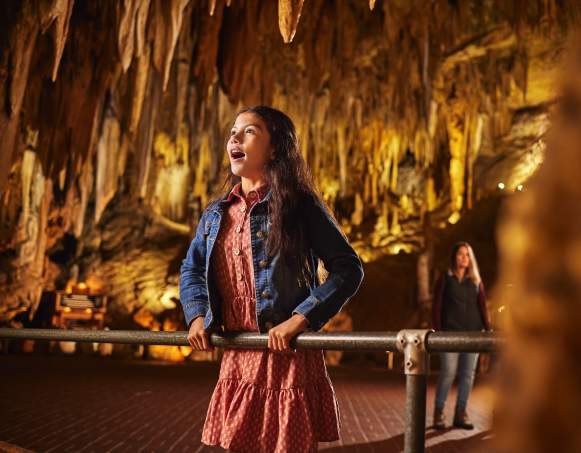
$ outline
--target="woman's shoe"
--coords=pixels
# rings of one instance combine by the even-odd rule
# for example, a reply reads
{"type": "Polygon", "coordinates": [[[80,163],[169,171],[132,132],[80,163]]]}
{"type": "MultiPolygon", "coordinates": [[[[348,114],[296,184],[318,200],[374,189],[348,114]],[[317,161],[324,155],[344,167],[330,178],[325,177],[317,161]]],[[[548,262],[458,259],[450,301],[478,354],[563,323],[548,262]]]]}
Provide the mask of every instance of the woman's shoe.
{"type": "Polygon", "coordinates": [[[469,430],[474,429],[474,425],[471,423],[467,413],[466,410],[462,410],[464,411],[456,411],[453,422],[453,426],[459,428],[469,430]]]}
{"type": "Polygon", "coordinates": [[[445,418],[443,410],[441,409],[436,408],[434,411],[433,420],[433,427],[436,429],[441,430],[446,428],[445,422],[445,418]]]}

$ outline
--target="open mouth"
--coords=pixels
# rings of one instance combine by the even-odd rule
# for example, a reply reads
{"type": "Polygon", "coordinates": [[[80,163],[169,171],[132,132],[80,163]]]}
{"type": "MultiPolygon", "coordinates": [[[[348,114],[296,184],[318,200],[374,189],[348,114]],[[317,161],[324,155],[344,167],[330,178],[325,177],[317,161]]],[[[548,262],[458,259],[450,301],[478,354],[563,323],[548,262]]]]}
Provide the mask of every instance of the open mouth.
{"type": "Polygon", "coordinates": [[[245,153],[239,150],[234,150],[231,152],[231,156],[232,160],[237,160],[241,159],[245,157],[245,153]]]}

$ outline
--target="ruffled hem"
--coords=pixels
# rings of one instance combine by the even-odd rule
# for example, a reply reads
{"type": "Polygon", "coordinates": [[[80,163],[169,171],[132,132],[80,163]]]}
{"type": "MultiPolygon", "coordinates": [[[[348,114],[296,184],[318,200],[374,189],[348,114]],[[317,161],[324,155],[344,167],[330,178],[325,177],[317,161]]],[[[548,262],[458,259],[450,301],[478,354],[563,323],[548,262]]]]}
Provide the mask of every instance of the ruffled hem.
{"type": "Polygon", "coordinates": [[[202,443],[209,445],[217,445],[235,452],[279,453],[293,451],[316,452],[318,441],[329,442],[338,440],[341,426],[339,409],[333,388],[328,376],[323,376],[304,387],[277,389],[271,389],[238,379],[222,378],[218,380],[208,410],[202,435],[202,443]]]}

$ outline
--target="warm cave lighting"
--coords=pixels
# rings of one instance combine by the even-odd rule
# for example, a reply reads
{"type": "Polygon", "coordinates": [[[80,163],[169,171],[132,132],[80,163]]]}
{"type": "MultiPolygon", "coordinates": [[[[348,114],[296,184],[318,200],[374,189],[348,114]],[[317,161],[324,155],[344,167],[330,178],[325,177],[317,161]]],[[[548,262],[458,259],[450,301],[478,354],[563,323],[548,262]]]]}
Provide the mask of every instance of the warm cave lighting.
{"type": "Polygon", "coordinates": [[[457,212],[454,212],[449,216],[448,221],[451,224],[455,224],[459,221],[460,217],[460,213],[456,211],[457,212]]]}
{"type": "Polygon", "coordinates": [[[497,311],[499,312],[497,313],[502,313],[505,309],[505,308],[504,304],[503,306],[500,306],[497,311]]]}
{"type": "Polygon", "coordinates": [[[520,191],[524,190],[523,189],[523,185],[521,184],[520,184],[517,186],[517,190],[520,191]]]}
{"type": "Polygon", "coordinates": [[[506,185],[502,182],[500,182],[499,184],[498,182],[498,187],[500,190],[504,190],[505,186],[506,185]]]}

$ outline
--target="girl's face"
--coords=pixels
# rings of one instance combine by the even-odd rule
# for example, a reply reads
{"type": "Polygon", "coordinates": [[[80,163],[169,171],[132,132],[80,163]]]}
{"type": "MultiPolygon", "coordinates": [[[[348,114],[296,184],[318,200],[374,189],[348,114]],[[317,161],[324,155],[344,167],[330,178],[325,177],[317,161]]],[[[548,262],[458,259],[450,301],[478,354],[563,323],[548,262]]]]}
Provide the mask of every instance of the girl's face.
{"type": "Polygon", "coordinates": [[[459,269],[467,269],[470,263],[470,258],[468,248],[465,246],[460,246],[457,252],[456,253],[456,268],[459,269]]]}
{"type": "Polygon", "coordinates": [[[231,170],[233,174],[241,177],[252,179],[258,179],[264,176],[265,165],[272,157],[273,152],[270,141],[270,135],[263,119],[258,115],[252,112],[244,112],[237,116],[236,120],[231,130],[229,139],[227,143],[227,149],[230,160],[231,170]]]}

